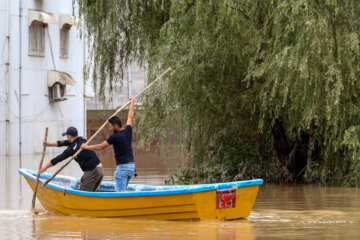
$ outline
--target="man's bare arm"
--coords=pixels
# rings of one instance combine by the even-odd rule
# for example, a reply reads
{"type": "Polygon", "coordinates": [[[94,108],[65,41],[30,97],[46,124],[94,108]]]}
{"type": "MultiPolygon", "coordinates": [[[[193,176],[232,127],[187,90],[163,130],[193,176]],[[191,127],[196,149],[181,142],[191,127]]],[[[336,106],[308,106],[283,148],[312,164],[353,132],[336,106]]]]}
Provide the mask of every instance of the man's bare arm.
{"type": "Polygon", "coordinates": [[[47,169],[53,166],[51,162],[48,162],[45,166],[40,169],[39,172],[40,174],[44,173],[47,169]]]}
{"type": "Polygon", "coordinates": [[[130,109],[129,107],[128,118],[126,124],[127,125],[132,125],[132,121],[134,116],[134,110],[135,98],[131,98],[130,109]]]}
{"type": "Polygon", "coordinates": [[[85,143],[81,145],[82,150],[83,149],[94,150],[100,150],[105,148],[109,146],[109,143],[106,141],[102,142],[101,144],[93,145],[88,145],[85,143]]]}
{"type": "Polygon", "coordinates": [[[45,146],[58,147],[58,143],[57,142],[53,142],[43,141],[43,146],[45,146]]]}

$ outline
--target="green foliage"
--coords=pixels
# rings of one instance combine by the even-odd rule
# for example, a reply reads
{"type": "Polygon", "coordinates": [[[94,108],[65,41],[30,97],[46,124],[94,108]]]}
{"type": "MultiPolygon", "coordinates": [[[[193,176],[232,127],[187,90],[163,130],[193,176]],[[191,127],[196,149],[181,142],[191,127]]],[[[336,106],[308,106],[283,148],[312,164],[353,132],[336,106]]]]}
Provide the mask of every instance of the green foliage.
{"type": "Polygon", "coordinates": [[[159,134],[164,140],[170,133],[169,126],[174,126],[174,118],[180,131],[179,138],[185,147],[184,155],[189,161],[188,167],[178,178],[185,182],[209,182],[261,177],[270,180],[277,179],[272,159],[273,150],[271,129],[276,119],[281,119],[284,124],[287,137],[291,143],[296,142],[302,131],[309,131],[310,122],[315,119],[318,126],[316,143],[320,150],[320,158],[315,160],[309,156],[305,177],[309,180],[316,178],[324,182],[346,183],[352,185],[360,185],[360,137],[359,124],[360,54],[359,47],[360,15],[360,2],[347,0],[251,0],[184,0],[168,1],[154,0],[150,1],[110,0],[76,0],[80,13],[84,18],[89,40],[91,40],[93,78],[100,83],[100,93],[104,93],[105,82],[119,81],[127,64],[136,60],[148,68],[150,80],[169,66],[175,69],[170,76],[142,99],[144,107],[138,131],[143,139],[159,134]]]}
{"type": "Polygon", "coordinates": [[[105,89],[105,85],[108,81],[111,91],[114,82],[120,82],[122,85],[123,73],[126,66],[135,59],[141,63],[148,63],[149,57],[152,51],[152,46],[156,45],[158,35],[161,27],[169,18],[168,9],[170,2],[165,0],[155,1],[107,0],[97,1],[93,0],[74,0],[78,7],[79,13],[83,18],[86,25],[86,35],[89,41],[91,65],[90,63],[85,72],[88,73],[92,70],[93,83],[95,89],[99,88],[100,99],[104,99],[105,89]]]}

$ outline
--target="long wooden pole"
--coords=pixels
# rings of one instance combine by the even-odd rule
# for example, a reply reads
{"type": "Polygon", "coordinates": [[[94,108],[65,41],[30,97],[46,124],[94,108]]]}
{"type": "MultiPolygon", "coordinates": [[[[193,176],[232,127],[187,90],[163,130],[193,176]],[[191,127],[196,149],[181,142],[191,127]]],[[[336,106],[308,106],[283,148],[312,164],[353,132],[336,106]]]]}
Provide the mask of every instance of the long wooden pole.
{"type": "MultiPolygon", "coordinates": [[[[115,116],[122,110],[132,102],[130,101],[127,102],[127,103],[117,110],[116,110],[114,114],[109,117],[97,131],[86,143],[87,144],[89,144],[99,133],[102,129],[106,126],[109,119],[115,116]]],[[[58,170],[45,182],[44,182],[43,186],[45,186],[61,171],[75,158],[78,156],[83,149],[80,148],[62,167],[58,170]]],[[[166,70],[160,75],[150,84],[138,94],[134,97],[135,99],[137,98],[150,88],[157,82],[165,76],[171,69],[171,67],[170,67],[166,70]]]]}
{"type": "MultiPolygon", "coordinates": [[[[39,164],[39,167],[36,180],[33,196],[32,203],[32,209],[30,210],[34,211],[36,198],[38,185],[39,181],[40,174],[39,172],[42,167],[43,162],[45,154],[46,148],[46,144],[45,146],[44,144],[43,149],[41,160],[39,164]]],[[[48,127],[46,127],[45,134],[44,142],[45,141],[47,141],[48,131],[48,127]]]]}

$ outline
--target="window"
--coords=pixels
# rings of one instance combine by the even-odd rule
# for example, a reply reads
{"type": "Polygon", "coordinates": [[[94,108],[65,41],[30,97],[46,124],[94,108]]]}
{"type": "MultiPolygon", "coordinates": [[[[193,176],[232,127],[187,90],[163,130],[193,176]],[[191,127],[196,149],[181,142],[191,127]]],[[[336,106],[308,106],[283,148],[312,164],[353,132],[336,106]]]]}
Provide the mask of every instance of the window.
{"type": "Polygon", "coordinates": [[[65,27],[63,27],[60,31],[60,57],[63,58],[68,58],[69,56],[69,38],[70,28],[68,29],[65,27]]]}
{"type": "Polygon", "coordinates": [[[80,24],[80,20],[76,17],[68,14],[60,14],[60,57],[63,58],[68,58],[69,56],[69,45],[70,31],[72,26],[77,26],[80,24]]]}
{"type": "Polygon", "coordinates": [[[51,13],[44,12],[32,10],[28,10],[28,15],[29,37],[29,55],[34,56],[42,56],[43,58],[45,51],[45,33],[47,27],[48,29],[48,24],[57,24],[57,19],[55,15],[51,13]]]}
{"type": "Polygon", "coordinates": [[[37,21],[33,21],[29,28],[29,55],[36,56],[44,56],[45,46],[45,29],[47,25],[42,23],[42,22],[37,21]]]}

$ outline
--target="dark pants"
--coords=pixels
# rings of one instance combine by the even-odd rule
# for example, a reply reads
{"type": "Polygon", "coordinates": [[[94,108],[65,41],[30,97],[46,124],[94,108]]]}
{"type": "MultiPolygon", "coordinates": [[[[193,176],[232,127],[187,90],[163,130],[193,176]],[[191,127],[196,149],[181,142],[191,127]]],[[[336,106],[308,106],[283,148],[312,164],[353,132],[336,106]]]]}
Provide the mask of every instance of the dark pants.
{"type": "Polygon", "coordinates": [[[81,178],[80,186],[80,190],[85,191],[96,191],[96,190],[100,184],[103,178],[103,167],[96,167],[92,170],[84,172],[83,176],[81,178]]]}

